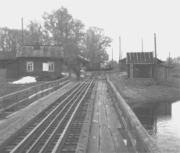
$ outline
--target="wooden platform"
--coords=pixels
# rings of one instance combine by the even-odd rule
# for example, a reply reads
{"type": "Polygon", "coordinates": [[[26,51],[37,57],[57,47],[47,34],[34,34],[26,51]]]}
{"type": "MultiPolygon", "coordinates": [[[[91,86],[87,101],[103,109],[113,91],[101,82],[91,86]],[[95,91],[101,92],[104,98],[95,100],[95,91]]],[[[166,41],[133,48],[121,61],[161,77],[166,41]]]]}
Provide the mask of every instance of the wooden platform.
{"type": "MultiPolygon", "coordinates": [[[[113,103],[108,92],[107,85],[104,79],[101,80],[100,78],[97,82],[96,94],[94,104],[94,110],[93,112],[91,125],[89,135],[88,133],[89,138],[87,142],[87,147],[84,151],[87,153],[127,153],[128,151],[126,146],[120,133],[120,131],[122,128],[117,116],[115,112],[113,103]]],[[[62,95],[75,85],[76,83],[72,82],[74,83],[70,83],[61,89],[56,92],[49,95],[35,102],[26,108],[17,113],[2,121],[0,121],[0,145],[1,145],[12,135],[17,131],[27,124],[29,120],[30,120],[49,105],[56,99],[62,95]]],[[[79,152],[84,152],[80,150],[79,152]]]]}
{"type": "Polygon", "coordinates": [[[121,125],[115,112],[112,101],[111,100],[108,92],[106,83],[100,80],[101,81],[98,81],[96,96],[94,104],[94,109],[90,133],[87,150],[87,153],[117,153],[121,152],[124,153],[128,152],[128,151],[122,137],[120,133],[121,125]]]}

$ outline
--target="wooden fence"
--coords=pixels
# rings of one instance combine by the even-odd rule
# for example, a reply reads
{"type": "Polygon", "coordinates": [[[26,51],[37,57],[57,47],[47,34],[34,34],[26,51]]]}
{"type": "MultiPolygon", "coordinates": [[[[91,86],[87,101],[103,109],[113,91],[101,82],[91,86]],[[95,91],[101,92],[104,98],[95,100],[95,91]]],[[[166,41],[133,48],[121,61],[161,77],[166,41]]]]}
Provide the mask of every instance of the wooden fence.
{"type": "Polygon", "coordinates": [[[147,153],[160,153],[160,151],[159,149],[151,137],[144,128],[134,113],[129,106],[121,96],[117,90],[112,83],[111,81],[110,83],[108,76],[107,78],[107,82],[109,87],[109,91],[111,94],[115,102],[115,109],[118,116],[118,119],[123,123],[122,125],[122,129],[120,129],[121,134],[123,138],[127,143],[128,144],[126,144],[128,148],[131,148],[132,152],[147,153]]]}
{"type": "Polygon", "coordinates": [[[6,112],[13,112],[20,110],[23,106],[23,108],[27,106],[33,102],[51,93],[52,92],[57,90],[62,87],[70,81],[68,76],[64,78],[58,80],[52,81],[38,85],[32,87],[16,92],[6,95],[2,97],[0,97],[0,117],[1,119],[5,118],[7,114],[6,112]]]}

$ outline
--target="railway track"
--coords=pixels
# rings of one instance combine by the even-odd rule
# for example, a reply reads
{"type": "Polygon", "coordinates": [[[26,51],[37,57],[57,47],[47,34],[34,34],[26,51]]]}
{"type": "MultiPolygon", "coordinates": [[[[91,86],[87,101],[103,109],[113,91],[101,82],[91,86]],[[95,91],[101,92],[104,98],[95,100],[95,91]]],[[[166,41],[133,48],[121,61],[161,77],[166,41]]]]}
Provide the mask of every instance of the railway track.
{"type": "Polygon", "coordinates": [[[50,153],[63,152],[61,153],[68,152],[75,152],[76,148],[79,138],[82,126],[83,126],[84,119],[86,115],[86,111],[88,106],[88,100],[90,99],[91,91],[93,86],[93,82],[95,77],[95,73],[82,83],[74,88],[69,92],[59,99],[49,108],[42,113],[30,124],[25,128],[3,148],[0,152],[5,153],[50,153]]]}

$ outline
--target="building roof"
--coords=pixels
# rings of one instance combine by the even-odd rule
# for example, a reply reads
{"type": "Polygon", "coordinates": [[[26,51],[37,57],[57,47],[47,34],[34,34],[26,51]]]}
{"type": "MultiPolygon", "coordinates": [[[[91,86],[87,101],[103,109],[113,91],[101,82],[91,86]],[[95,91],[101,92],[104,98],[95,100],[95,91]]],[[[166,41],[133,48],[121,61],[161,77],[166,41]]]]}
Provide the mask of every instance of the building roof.
{"type": "Polygon", "coordinates": [[[86,58],[80,55],[77,55],[77,59],[87,62],[88,62],[90,61],[86,58]]]}
{"type": "Polygon", "coordinates": [[[61,46],[45,45],[34,45],[30,46],[20,46],[17,51],[16,57],[48,57],[63,58],[64,56],[64,52],[63,54],[62,48],[61,46]]]}
{"type": "Polygon", "coordinates": [[[121,62],[125,61],[126,63],[126,58],[124,58],[118,61],[121,62]]]}
{"type": "MultiPolygon", "coordinates": [[[[157,58],[154,58],[154,64],[157,60],[157,64],[160,64],[165,62],[157,58]]],[[[121,62],[119,63],[126,62],[126,58],[124,58],[118,61],[121,62]]]]}
{"type": "Polygon", "coordinates": [[[14,59],[16,56],[16,52],[10,51],[0,51],[0,60],[7,59],[14,59]]]}
{"type": "Polygon", "coordinates": [[[153,52],[127,52],[127,58],[126,63],[129,64],[152,64],[154,63],[153,52]]]}

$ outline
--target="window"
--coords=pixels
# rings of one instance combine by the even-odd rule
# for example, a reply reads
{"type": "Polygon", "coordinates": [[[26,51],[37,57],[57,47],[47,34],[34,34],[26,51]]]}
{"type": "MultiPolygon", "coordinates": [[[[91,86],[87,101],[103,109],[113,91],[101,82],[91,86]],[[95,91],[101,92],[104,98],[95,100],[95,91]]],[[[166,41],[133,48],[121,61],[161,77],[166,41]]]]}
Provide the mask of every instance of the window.
{"type": "Polygon", "coordinates": [[[28,61],[30,62],[27,62],[27,71],[30,72],[34,71],[34,65],[32,61],[28,61]]]}
{"type": "Polygon", "coordinates": [[[50,62],[46,63],[42,63],[44,64],[42,66],[44,67],[42,67],[44,72],[45,71],[54,71],[54,62],[50,62]]]}
{"type": "Polygon", "coordinates": [[[48,63],[49,67],[49,71],[54,71],[54,62],[50,62],[48,63]]]}
{"type": "Polygon", "coordinates": [[[48,63],[43,63],[43,71],[48,71],[49,68],[48,63]]]}

